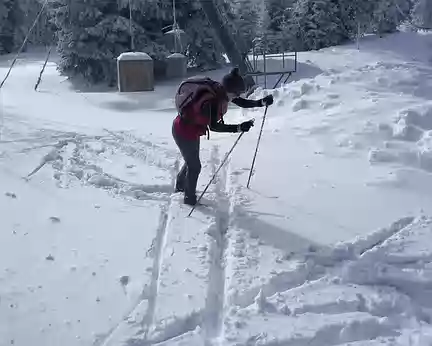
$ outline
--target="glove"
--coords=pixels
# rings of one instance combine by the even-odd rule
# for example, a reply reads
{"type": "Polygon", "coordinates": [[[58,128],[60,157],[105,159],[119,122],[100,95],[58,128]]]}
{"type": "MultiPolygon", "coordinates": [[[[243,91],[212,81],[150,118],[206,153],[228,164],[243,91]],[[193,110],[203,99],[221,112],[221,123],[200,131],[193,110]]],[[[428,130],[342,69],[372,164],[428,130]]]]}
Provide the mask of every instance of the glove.
{"type": "Polygon", "coordinates": [[[269,106],[273,104],[274,100],[273,95],[268,95],[262,99],[261,102],[263,106],[269,106]]]}
{"type": "Polygon", "coordinates": [[[238,126],[238,132],[247,132],[251,129],[250,128],[254,126],[254,122],[253,120],[249,120],[249,121],[244,122],[239,125],[238,126]]]}

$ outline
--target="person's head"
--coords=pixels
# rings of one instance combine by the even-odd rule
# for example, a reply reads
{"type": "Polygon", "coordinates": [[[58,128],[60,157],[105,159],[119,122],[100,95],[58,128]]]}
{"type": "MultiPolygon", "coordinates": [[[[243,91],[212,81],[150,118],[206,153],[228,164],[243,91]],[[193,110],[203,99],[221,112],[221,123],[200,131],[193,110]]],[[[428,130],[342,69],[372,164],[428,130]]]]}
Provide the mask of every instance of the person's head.
{"type": "Polygon", "coordinates": [[[228,96],[229,100],[231,100],[239,96],[244,92],[246,91],[246,85],[244,80],[240,74],[239,69],[236,67],[231,70],[229,74],[225,75],[222,80],[222,84],[228,96]]]}

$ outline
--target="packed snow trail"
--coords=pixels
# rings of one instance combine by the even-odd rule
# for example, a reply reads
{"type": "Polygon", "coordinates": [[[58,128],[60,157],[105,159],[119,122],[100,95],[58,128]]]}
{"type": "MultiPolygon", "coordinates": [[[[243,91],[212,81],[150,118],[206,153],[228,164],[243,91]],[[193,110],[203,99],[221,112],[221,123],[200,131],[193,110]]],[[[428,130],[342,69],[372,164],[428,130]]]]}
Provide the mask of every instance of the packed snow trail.
{"type": "MultiPolygon", "coordinates": [[[[208,231],[210,236],[209,251],[210,268],[209,273],[207,294],[203,325],[206,339],[205,345],[212,345],[212,340],[222,338],[223,314],[225,299],[225,269],[227,240],[226,237],[230,223],[231,200],[232,196],[229,196],[228,184],[229,170],[229,159],[220,171],[216,181],[216,204],[217,208],[214,223],[208,231]]],[[[220,163],[219,156],[219,148],[214,146],[212,152],[212,171],[215,173],[220,163]]]]}
{"type": "Polygon", "coordinates": [[[152,279],[149,290],[149,304],[147,312],[143,319],[143,326],[145,338],[147,338],[148,333],[152,326],[153,325],[155,309],[156,309],[157,300],[159,285],[159,279],[162,263],[162,256],[164,249],[166,241],[168,224],[170,217],[169,210],[171,205],[171,201],[165,206],[163,207],[161,213],[159,226],[157,232],[157,236],[155,240],[153,258],[154,256],[154,262],[152,274],[152,279]]]}
{"type": "MultiPolygon", "coordinates": [[[[168,230],[173,217],[171,213],[173,197],[170,197],[166,203],[162,204],[160,213],[158,226],[156,231],[156,235],[149,250],[147,252],[147,256],[153,259],[153,265],[151,269],[151,280],[149,286],[145,287],[136,303],[124,317],[102,340],[98,340],[97,344],[104,345],[109,345],[112,341],[113,336],[119,329],[124,320],[135,314],[143,307],[140,306],[144,303],[146,307],[143,312],[143,316],[140,322],[140,331],[143,335],[144,342],[147,341],[149,332],[152,328],[154,323],[154,317],[156,308],[158,301],[158,292],[160,284],[160,274],[162,266],[162,260],[166,242],[168,230]]],[[[174,191],[176,182],[176,176],[179,166],[179,162],[177,159],[171,172],[171,191],[174,191]]],[[[120,333],[124,333],[122,329],[120,333]]]]}
{"type": "MultiPolygon", "coordinates": [[[[229,217],[228,177],[229,161],[214,184],[215,191],[208,194],[215,197],[215,210],[199,207],[193,217],[187,219],[185,213],[189,208],[183,205],[179,194],[174,195],[169,203],[165,205],[165,210],[161,216],[161,221],[156,238],[150,252],[154,252],[153,278],[149,288],[148,305],[147,310],[141,322],[135,321],[136,328],[120,334],[121,338],[130,335],[128,342],[145,345],[166,341],[202,325],[204,342],[209,344],[222,336],[222,327],[225,299],[224,289],[225,285],[225,263],[226,233],[230,224],[229,217]],[[189,232],[190,225],[196,221],[202,222],[205,229],[192,227],[189,232]],[[192,301],[192,306],[201,306],[198,310],[190,310],[192,301]],[[184,275],[189,276],[188,282],[184,281],[184,275]],[[202,254],[197,257],[196,250],[202,254]],[[173,311],[175,318],[170,318],[173,311]],[[181,300],[185,300],[184,306],[181,300]]],[[[209,163],[214,173],[219,164],[218,148],[214,146],[209,163]]],[[[115,345],[120,341],[115,338],[109,340],[108,345],[115,345]]]]}

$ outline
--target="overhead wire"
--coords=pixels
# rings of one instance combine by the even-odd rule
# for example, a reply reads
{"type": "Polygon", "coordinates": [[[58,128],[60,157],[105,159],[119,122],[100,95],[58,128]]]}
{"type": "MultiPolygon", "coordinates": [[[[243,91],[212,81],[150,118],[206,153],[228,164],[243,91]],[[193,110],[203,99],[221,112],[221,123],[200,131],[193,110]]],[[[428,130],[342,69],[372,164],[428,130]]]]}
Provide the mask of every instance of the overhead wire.
{"type": "MultiPolygon", "coordinates": [[[[44,10],[47,5],[49,0],[45,0],[32,25],[29,29],[23,41],[8,70],[4,78],[0,84],[0,98],[2,97],[1,94],[1,90],[9,76],[12,70],[15,65],[18,58],[22,52],[32,32],[44,10]]],[[[2,139],[4,124],[4,117],[3,104],[0,99],[1,104],[0,105],[1,110],[0,113],[0,140],[2,139]]]]}
{"type": "Polygon", "coordinates": [[[2,88],[9,76],[19,56],[22,52],[33,30],[37,23],[45,8],[48,3],[48,0],[45,0],[33,23],[31,27],[29,29],[26,36],[25,37],[22,44],[19,49],[11,64],[11,65],[6,75],[0,84],[0,89],[2,88]]]}

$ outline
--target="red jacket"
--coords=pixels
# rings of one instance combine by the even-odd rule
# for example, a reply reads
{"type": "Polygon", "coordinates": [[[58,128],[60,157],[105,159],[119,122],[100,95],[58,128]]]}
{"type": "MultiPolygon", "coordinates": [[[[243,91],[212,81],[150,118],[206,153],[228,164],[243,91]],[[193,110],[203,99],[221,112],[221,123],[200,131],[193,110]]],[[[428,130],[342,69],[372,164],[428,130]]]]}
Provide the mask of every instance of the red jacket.
{"type": "Polygon", "coordinates": [[[174,120],[174,129],[177,134],[187,140],[197,140],[202,136],[206,134],[210,125],[211,119],[210,114],[204,114],[203,108],[206,103],[218,103],[218,114],[217,121],[220,121],[226,113],[228,108],[228,99],[222,98],[216,98],[213,94],[207,93],[201,96],[198,100],[191,105],[191,109],[187,110],[187,115],[182,117],[179,114],[174,120]]]}

